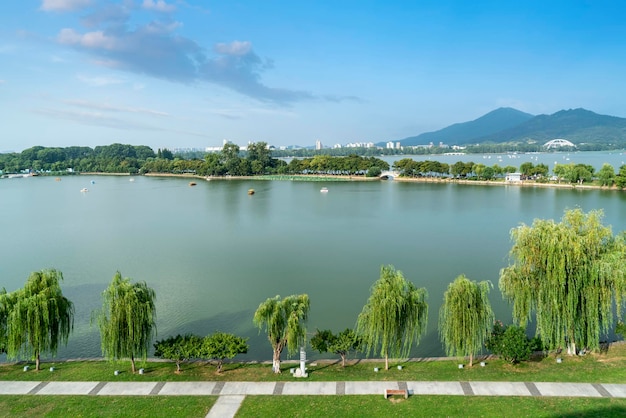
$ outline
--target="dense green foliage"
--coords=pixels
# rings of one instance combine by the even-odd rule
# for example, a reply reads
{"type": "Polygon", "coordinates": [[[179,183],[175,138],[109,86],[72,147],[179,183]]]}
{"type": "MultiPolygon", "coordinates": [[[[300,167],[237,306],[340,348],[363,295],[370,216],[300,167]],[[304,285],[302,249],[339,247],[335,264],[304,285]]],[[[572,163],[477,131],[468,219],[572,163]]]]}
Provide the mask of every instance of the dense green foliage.
{"type": "Polygon", "coordinates": [[[613,320],[615,307],[620,318],[626,294],[626,244],[623,236],[613,236],[610,228],[602,225],[602,211],[592,211],[586,215],[579,209],[566,211],[560,224],[550,220],[535,220],[531,226],[523,225],[512,230],[513,246],[511,252],[513,263],[500,272],[500,289],[507,300],[513,303],[513,318],[523,327],[535,313],[538,334],[549,349],[568,347],[568,352],[576,353],[576,346],[595,350],[599,349],[600,336],[608,333],[613,320]]]}
{"type": "Polygon", "coordinates": [[[514,364],[523,361],[529,360],[533,352],[544,350],[540,338],[529,339],[524,328],[515,325],[503,326],[500,321],[496,321],[490,334],[485,343],[486,348],[494,354],[498,355],[506,361],[514,364]]]}
{"type": "Polygon", "coordinates": [[[206,336],[202,341],[200,349],[199,357],[205,359],[209,359],[217,361],[217,372],[221,373],[224,359],[233,359],[236,355],[247,353],[249,347],[245,338],[239,337],[232,334],[220,332],[217,332],[213,334],[206,336]]]}
{"type": "Polygon", "coordinates": [[[473,356],[479,352],[488,336],[494,316],[488,297],[491,286],[491,282],[485,281],[479,283],[469,280],[465,275],[460,275],[448,287],[444,294],[444,300],[439,313],[439,331],[441,339],[444,344],[448,356],[469,356],[469,366],[473,366],[473,356]]]}
{"type": "Polygon", "coordinates": [[[135,359],[140,358],[145,362],[151,340],[156,332],[156,312],[154,302],[156,298],[155,292],[143,282],[131,283],[131,278],[123,278],[118,270],[107,289],[102,293],[103,303],[102,309],[97,313],[97,320],[100,331],[102,352],[107,359],[114,360],[125,358],[130,358],[132,372],[135,373],[135,359]]]}
{"type": "Polygon", "coordinates": [[[329,352],[340,355],[342,362],[342,367],[345,367],[345,360],[350,351],[355,351],[359,349],[361,344],[360,339],[352,329],[346,329],[335,336],[331,330],[317,330],[315,335],[310,340],[311,347],[321,353],[329,352]]]}
{"type": "Polygon", "coordinates": [[[428,306],[426,302],[427,292],[425,288],[417,288],[403,276],[402,272],[398,271],[392,266],[381,266],[380,278],[372,286],[370,297],[357,319],[357,333],[361,339],[368,356],[371,352],[380,350],[380,355],[385,358],[385,369],[388,369],[388,359],[390,355],[397,358],[407,357],[413,344],[418,344],[421,337],[426,330],[428,311],[428,306]]]}
{"type": "Polygon", "coordinates": [[[292,295],[281,299],[278,295],[273,298],[269,298],[260,304],[254,315],[253,320],[254,324],[260,329],[264,327],[273,350],[273,368],[274,373],[280,373],[280,357],[282,350],[286,347],[290,355],[295,354],[299,348],[305,344],[306,330],[304,323],[306,322],[310,308],[310,301],[308,295],[304,294],[292,295]]]}
{"type": "Polygon", "coordinates": [[[36,370],[40,369],[40,355],[45,352],[55,355],[60,343],[66,344],[73,327],[74,313],[74,304],[62,294],[60,283],[63,279],[62,273],[54,269],[50,269],[31,273],[24,287],[11,293],[0,292],[0,348],[7,353],[8,359],[15,359],[23,356],[36,360],[36,370]]]}

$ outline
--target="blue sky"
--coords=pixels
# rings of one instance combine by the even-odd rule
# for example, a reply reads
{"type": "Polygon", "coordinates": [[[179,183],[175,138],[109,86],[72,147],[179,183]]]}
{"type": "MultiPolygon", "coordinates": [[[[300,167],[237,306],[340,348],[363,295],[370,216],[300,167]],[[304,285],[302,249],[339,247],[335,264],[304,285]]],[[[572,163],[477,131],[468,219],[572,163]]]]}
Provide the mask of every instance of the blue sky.
{"type": "Polygon", "coordinates": [[[220,146],[225,138],[241,145],[262,140],[274,145],[313,145],[318,138],[324,145],[395,140],[474,119],[503,105],[536,114],[581,107],[603,114],[626,117],[626,24],[623,19],[626,6],[620,1],[392,1],[319,1],[81,0],[19,0],[0,3],[0,151],[19,151],[32,146],[104,145],[117,142],[168,148],[220,146]]]}

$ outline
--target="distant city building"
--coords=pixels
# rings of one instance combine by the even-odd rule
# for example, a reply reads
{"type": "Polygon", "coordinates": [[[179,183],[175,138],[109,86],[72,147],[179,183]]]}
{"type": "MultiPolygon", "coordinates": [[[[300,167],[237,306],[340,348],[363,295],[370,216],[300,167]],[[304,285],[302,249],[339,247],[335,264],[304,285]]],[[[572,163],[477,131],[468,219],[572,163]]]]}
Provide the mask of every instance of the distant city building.
{"type": "Polygon", "coordinates": [[[356,143],[352,143],[346,144],[346,147],[351,148],[374,148],[375,146],[376,145],[372,142],[366,142],[368,143],[360,142],[354,142],[356,143]]]}
{"type": "Polygon", "coordinates": [[[390,141],[386,143],[386,148],[389,149],[393,149],[394,147],[394,143],[391,141],[390,141]]]}
{"type": "Polygon", "coordinates": [[[316,150],[320,150],[324,147],[323,146],[320,140],[316,140],[315,144],[315,148],[316,150]]]}
{"type": "Polygon", "coordinates": [[[342,145],[340,144],[335,144],[334,146],[333,144],[333,149],[338,149],[342,148],[342,145]]]}
{"type": "Polygon", "coordinates": [[[396,141],[395,147],[396,149],[400,149],[402,148],[401,144],[402,143],[398,141],[397,143],[396,141]]]}

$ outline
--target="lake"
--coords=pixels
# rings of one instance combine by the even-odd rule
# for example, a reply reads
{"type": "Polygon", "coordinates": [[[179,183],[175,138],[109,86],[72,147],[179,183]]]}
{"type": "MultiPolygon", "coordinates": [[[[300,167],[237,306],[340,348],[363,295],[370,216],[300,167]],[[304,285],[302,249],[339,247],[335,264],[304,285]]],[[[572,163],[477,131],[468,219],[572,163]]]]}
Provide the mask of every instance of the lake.
{"type": "Polygon", "coordinates": [[[444,354],[437,332],[438,311],[446,288],[461,273],[476,281],[489,280],[495,285],[489,297],[499,320],[510,322],[511,312],[497,288],[499,271],[508,264],[511,228],[538,218],[560,219],[565,208],[602,209],[615,234],[626,229],[626,192],[614,191],[392,182],[303,182],[239,180],[197,181],[198,185],[190,188],[189,179],[144,177],[112,176],[68,176],[57,182],[52,176],[0,180],[1,226],[3,239],[0,286],[12,291],[23,286],[30,272],[53,267],[64,272],[63,292],[76,306],[75,328],[68,345],[59,351],[58,358],[100,357],[99,332],[90,325],[91,312],[101,306],[101,294],[118,269],[126,277],[146,281],[157,293],[157,339],[189,331],[203,335],[219,330],[249,337],[250,352],[241,358],[247,360],[271,360],[271,349],[266,337],[253,327],[252,316],[259,303],[278,294],[308,293],[312,301],[308,330],[329,328],[338,331],[354,325],[382,265],[392,264],[419,287],[428,289],[429,317],[428,333],[413,352],[413,356],[436,356],[444,354]],[[252,197],[246,193],[250,187],[257,191],[252,197]],[[320,187],[328,187],[328,193],[320,193],[320,187]]]}

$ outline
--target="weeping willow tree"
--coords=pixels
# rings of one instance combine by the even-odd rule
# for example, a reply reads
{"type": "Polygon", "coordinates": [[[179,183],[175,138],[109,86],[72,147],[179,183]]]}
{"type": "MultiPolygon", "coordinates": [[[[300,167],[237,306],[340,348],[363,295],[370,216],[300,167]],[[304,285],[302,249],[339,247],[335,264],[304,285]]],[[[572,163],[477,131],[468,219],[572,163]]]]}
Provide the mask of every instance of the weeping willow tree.
{"type": "Polygon", "coordinates": [[[626,291],[626,247],[623,236],[613,236],[611,228],[602,224],[603,211],[592,211],[586,214],[579,209],[565,211],[562,221],[558,223],[551,220],[535,220],[531,226],[522,225],[512,230],[513,247],[510,254],[514,262],[501,271],[499,286],[505,298],[512,302],[514,320],[523,326],[535,315],[538,334],[549,349],[568,348],[568,353],[575,354],[577,345],[593,350],[599,349],[600,335],[608,333],[613,321],[613,303],[620,318],[626,291]]]}
{"type": "Polygon", "coordinates": [[[297,352],[299,347],[305,344],[306,330],[304,323],[307,319],[310,308],[310,303],[308,295],[302,294],[300,295],[291,295],[281,300],[280,296],[269,298],[260,304],[254,315],[253,320],[254,324],[260,329],[265,328],[273,350],[273,373],[280,373],[280,356],[284,348],[287,347],[289,355],[293,355],[297,352]]]}
{"type": "Polygon", "coordinates": [[[6,353],[7,335],[7,323],[10,301],[6,291],[3,287],[0,291],[0,354],[6,353]]]}
{"type": "Polygon", "coordinates": [[[24,287],[14,292],[0,294],[0,321],[5,322],[0,327],[0,331],[3,335],[7,357],[12,360],[22,356],[28,357],[36,362],[36,370],[40,370],[40,357],[42,353],[49,353],[54,356],[60,343],[66,344],[73,328],[74,310],[73,303],[62,294],[60,283],[63,279],[62,273],[54,269],[50,269],[31,273],[24,287]]]}
{"type": "Polygon", "coordinates": [[[130,358],[132,372],[135,373],[135,358],[140,358],[145,362],[151,341],[156,332],[155,292],[143,282],[131,283],[130,278],[123,278],[118,270],[111,283],[103,293],[103,306],[96,316],[101,336],[101,348],[105,357],[110,360],[130,358]]]}
{"type": "Polygon", "coordinates": [[[448,356],[469,356],[469,367],[473,366],[473,356],[480,351],[489,334],[494,321],[494,315],[488,297],[491,286],[491,282],[485,281],[479,283],[469,280],[465,275],[460,275],[448,287],[444,295],[444,302],[440,309],[439,316],[439,332],[448,356]]]}
{"type": "Polygon", "coordinates": [[[370,296],[362,311],[358,316],[356,329],[357,333],[362,339],[362,343],[368,356],[371,352],[376,351],[380,348],[380,355],[385,358],[385,369],[388,370],[389,356],[400,358],[408,357],[413,343],[418,344],[421,337],[426,331],[428,308],[426,301],[427,291],[423,288],[417,288],[403,276],[402,272],[398,271],[392,266],[382,266],[379,280],[376,281],[372,287],[370,296]]]}

